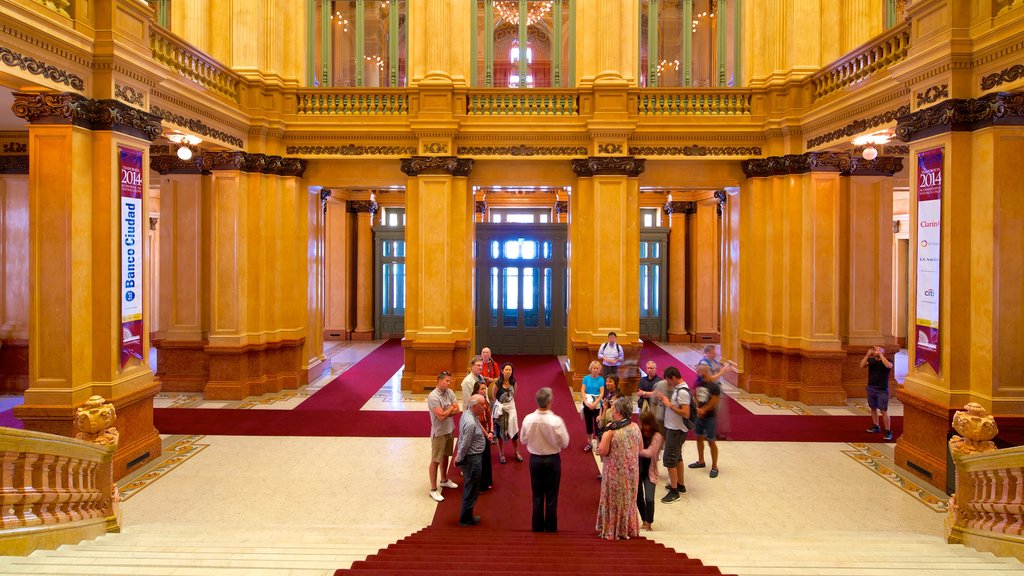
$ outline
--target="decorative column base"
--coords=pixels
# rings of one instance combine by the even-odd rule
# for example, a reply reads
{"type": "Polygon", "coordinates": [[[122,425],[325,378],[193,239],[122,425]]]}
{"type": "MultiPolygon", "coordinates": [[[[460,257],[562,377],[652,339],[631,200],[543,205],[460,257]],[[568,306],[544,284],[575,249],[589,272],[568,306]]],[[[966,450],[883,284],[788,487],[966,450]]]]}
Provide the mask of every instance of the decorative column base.
{"type": "Polygon", "coordinates": [[[27,340],[4,340],[0,346],[0,394],[22,394],[29,386],[29,352],[27,340]]]}
{"type": "Polygon", "coordinates": [[[159,379],[162,391],[169,392],[203,392],[209,379],[209,359],[205,351],[206,341],[187,341],[153,340],[152,345],[157,351],[157,370],[155,376],[159,379]]]}
{"type": "Polygon", "coordinates": [[[956,408],[925,398],[905,389],[901,389],[896,391],[896,396],[903,405],[903,433],[898,440],[895,450],[895,461],[897,465],[911,472],[930,484],[942,490],[947,489],[947,437],[956,408]]]}
{"type": "Polygon", "coordinates": [[[822,406],[845,405],[847,397],[841,385],[842,364],[846,356],[844,352],[809,351],[741,342],[744,356],[745,371],[740,375],[739,387],[753,394],[763,394],[787,400],[822,406]]]}
{"type": "Polygon", "coordinates": [[[718,332],[697,332],[692,335],[692,342],[700,344],[713,344],[721,342],[721,334],[718,332]]]}
{"type": "Polygon", "coordinates": [[[418,394],[431,391],[436,385],[437,375],[444,371],[451,372],[453,382],[459,382],[468,371],[469,362],[473,354],[469,341],[464,340],[452,342],[420,342],[404,339],[402,343],[404,350],[405,365],[401,385],[402,389],[418,394]]]}
{"type": "Polygon", "coordinates": [[[367,341],[372,340],[374,335],[373,330],[358,330],[358,329],[351,332],[350,339],[354,341],[367,341]]]}
{"type": "Polygon", "coordinates": [[[209,364],[209,379],[203,391],[205,399],[216,400],[240,400],[247,397],[296,388],[306,383],[306,373],[303,367],[302,350],[304,338],[235,348],[211,346],[205,348],[209,364]]]}
{"type": "Polygon", "coordinates": [[[689,343],[694,341],[692,335],[686,332],[678,333],[674,333],[670,331],[667,334],[667,338],[669,343],[689,343]]]}

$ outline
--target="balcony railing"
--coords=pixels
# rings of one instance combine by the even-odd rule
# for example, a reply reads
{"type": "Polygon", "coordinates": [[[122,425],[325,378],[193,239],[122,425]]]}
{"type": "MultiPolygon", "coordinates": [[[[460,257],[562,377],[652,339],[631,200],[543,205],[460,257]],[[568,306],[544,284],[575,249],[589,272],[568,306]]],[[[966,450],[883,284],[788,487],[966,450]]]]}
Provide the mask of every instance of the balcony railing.
{"type": "Polygon", "coordinates": [[[467,94],[467,114],[471,116],[575,116],[579,114],[578,90],[570,89],[542,89],[520,90],[496,89],[474,89],[467,94]]]}
{"type": "Polygon", "coordinates": [[[740,89],[655,88],[639,90],[637,102],[639,116],[678,116],[751,115],[752,92],[748,90],[740,89]]]}
{"type": "Polygon", "coordinates": [[[206,55],[200,50],[153,23],[150,27],[150,44],[154,60],[181,76],[225,97],[234,102],[239,102],[239,93],[242,80],[237,74],[206,55]]]}
{"type": "Polygon", "coordinates": [[[25,554],[38,547],[53,547],[57,544],[95,537],[118,529],[114,495],[112,459],[116,447],[48,434],[0,427],[0,536],[9,554],[25,554]]]}
{"type": "Polygon", "coordinates": [[[848,55],[828,66],[812,77],[814,100],[826,97],[840,90],[856,85],[871,76],[906,58],[910,42],[910,22],[891,29],[880,36],[863,45],[848,55]]]}
{"type": "Polygon", "coordinates": [[[379,88],[375,89],[355,88],[318,88],[300,90],[297,95],[297,113],[305,115],[359,115],[382,116],[400,116],[409,114],[409,96],[405,88],[379,88]]]}

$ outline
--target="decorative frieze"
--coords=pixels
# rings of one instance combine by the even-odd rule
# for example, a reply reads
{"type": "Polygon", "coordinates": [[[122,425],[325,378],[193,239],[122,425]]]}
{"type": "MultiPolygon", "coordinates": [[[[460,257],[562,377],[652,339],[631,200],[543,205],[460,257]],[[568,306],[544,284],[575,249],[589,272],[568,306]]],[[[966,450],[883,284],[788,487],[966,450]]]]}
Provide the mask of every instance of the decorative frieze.
{"type": "Polygon", "coordinates": [[[597,148],[598,154],[621,154],[623,150],[623,146],[621,144],[613,143],[606,143],[604,144],[599,144],[597,148]]]}
{"type": "Polygon", "coordinates": [[[115,83],[115,98],[123,101],[129,104],[137,106],[144,106],[145,94],[130,86],[122,86],[115,83]]]}
{"type": "Polygon", "coordinates": [[[21,142],[13,142],[9,143],[3,144],[2,148],[2,152],[6,154],[18,154],[27,152],[28,148],[27,143],[21,142]]]}
{"type": "Polygon", "coordinates": [[[850,168],[848,174],[851,176],[886,176],[890,177],[903,170],[903,158],[899,156],[879,156],[872,160],[867,160],[858,156],[852,156],[850,163],[850,168]]]}
{"type": "Polygon", "coordinates": [[[350,213],[367,213],[374,214],[378,211],[379,207],[377,202],[370,200],[348,200],[346,203],[346,210],[350,213]]]}
{"type": "MultiPolygon", "coordinates": [[[[903,169],[903,157],[881,156],[870,161],[844,152],[808,152],[803,154],[797,154],[748,160],[741,163],[747,178],[801,174],[812,172],[837,172],[844,176],[855,176],[878,175],[891,176],[903,169]]],[[[722,201],[723,191],[714,194],[722,201]]]]}
{"type": "Polygon", "coordinates": [[[36,59],[13,51],[5,47],[0,47],[0,61],[7,66],[18,68],[31,74],[41,76],[50,81],[68,86],[75,90],[84,91],[84,81],[81,77],[36,59]]]}
{"type": "Polygon", "coordinates": [[[589,153],[586,147],[561,146],[549,147],[528,146],[523,144],[515,146],[458,146],[457,153],[461,156],[465,155],[472,156],[506,156],[519,157],[542,156],[585,156],[589,153]]]}
{"type": "Polygon", "coordinates": [[[340,146],[289,146],[285,149],[287,154],[327,156],[361,156],[365,155],[378,156],[395,156],[412,155],[416,153],[416,146],[364,146],[351,144],[340,146]]]}
{"type": "Polygon", "coordinates": [[[665,203],[663,209],[666,215],[679,214],[690,215],[695,214],[697,210],[697,206],[696,202],[690,201],[670,201],[665,203]]]}
{"type": "Polygon", "coordinates": [[[857,120],[843,127],[808,140],[806,146],[808,149],[815,148],[829,142],[836,140],[853,137],[875,127],[895,121],[900,117],[910,113],[910,105],[905,105],[893,110],[892,110],[864,119],[857,120]]]}
{"type": "Polygon", "coordinates": [[[895,155],[900,156],[905,156],[909,155],[909,146],[905,145],[886,145],[884,148],[884,155],[889,156],[895,155]]]}
{"type": "Polygon", "coordinates": [[[636,156],[761,156],[762,148],[758,146],[746,147],[712,147],[695,145],[681,147],[675,146],[662,147],[638,146],[629,148],[629,154],[636,156]]]}
{"type": "Polygon", "coordinates": [[[432,142],[434,143],[424,144],[423,147],[423,154],[448,154],[448,144],[440,142],[432,142]]]}
{"type": "Polygon", "coordinates": [[[900,117],[896,130],[896,138],[907,142],[951,131],[972,131],[994,125],[1024,125],[1024,94],[1008,93],[991,93],[976,99],[951,99],[900,117]]]}
{"type": "Polygon", "coordinates": [[[0,156],[0,173],[5,174],[28,174],[29,170],[29,157],[26,155],[10,155],[6,156],[0,156]]]}
{"type": "Polygon", "coordinates": [[[162,174],[169,173],[207,173],[214,170],[235,170],[245,172],[257,172],[272,175],[302,177],[307,164],[306,160],[295,158],[285,158],[256,153],[249,153],[238,151],[209,151],[197,155],[188,161],[182,161],[175,156],[154,156],[151,161],[151,167],[162,174]]]}
{"type": "Polygon", "coordinates": [[[401,159],[401,171],[411,177],[415,177],[424,174],[448,174],[452,176],[463,177],[469,176],[473,166],[474,161],[470,159],[451,156],[439,156],[435,157],[416,156],[401,159]]]}
{"type": "Polygon", "coordinates": [[[592,157],[584,159],[572,159],[572,168],[577,177],[590,177],[602,175],[623,175],[631,177],[638,177],[645,169],[645,160],[627,156],[592,157]]]}
{"type": "Polygon", "coordinates": [[[176,154],[164,155],[150,155],[150,168],[161,175],[176,174],[201,174],[209,172],[204,163],[206,159],[204,155],[197,154],[188,160],[182,160],[176,154]]]}
{"type": "Polygon", "coordinates": [[[95,130],[111,130],[129,134],[150,140],[154,140],[162,134],[162,126],[158,117],[112,99],[94,100],[72,93],[14,93],[15,99],[12,109],[16,116],[23,118],[30,123],[71,124],[95,130]]]}
{"type": "Polygon", "coordinates": [[[156,105],[152,105],[150,111],[164,120],[181,127],[193,134],[220,141],[239,148],[245,147],[242,139],[211,127],[199,120],[187,118],[179,114],[163,109],[156,105]]]}
{"type": "Polygon", "coordinates": [[[1016,81],[1024,76],[1024,65],[1017,64],[1004,69],[999,72],[990,74],[983,77],[980,82],[981,89],[986,91],[1002,84],[1016,81]]]}
{"type": "Polygon", "coordinates": [[[924,91],[916,94],[917,102],[917,107],[919,108],[925,105],[930,104],[949,97],[948,84],[933,85],[924,91]]]}

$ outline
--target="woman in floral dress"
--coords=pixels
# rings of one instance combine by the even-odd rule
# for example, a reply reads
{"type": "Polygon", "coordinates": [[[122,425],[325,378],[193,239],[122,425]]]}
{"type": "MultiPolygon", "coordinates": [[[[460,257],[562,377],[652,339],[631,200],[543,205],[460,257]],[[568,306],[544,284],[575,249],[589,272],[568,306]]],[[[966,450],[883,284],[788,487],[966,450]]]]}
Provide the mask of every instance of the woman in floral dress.
{"type": "Polygon", "coordinates": [[[599,453],[603,459],[603,472],[596,528],[600,537],[611,540],[626,539],[639,535],[638,511],[636,505],[639,475],[639,455],[642,444],[641,432],[638,426],[630,421],[633,410],[632,401],[626,397],[619,397],[612,405],[613,420],[605,429],[599,445],[599,453]]]}

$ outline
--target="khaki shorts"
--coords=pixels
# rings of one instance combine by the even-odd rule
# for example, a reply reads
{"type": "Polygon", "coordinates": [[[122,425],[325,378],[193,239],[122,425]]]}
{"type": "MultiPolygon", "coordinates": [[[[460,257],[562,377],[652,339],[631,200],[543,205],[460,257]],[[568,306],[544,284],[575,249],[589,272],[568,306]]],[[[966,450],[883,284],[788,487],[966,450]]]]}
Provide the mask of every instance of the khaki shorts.
{"type": "Polygon", "coordinates": [[[441,464],[443,459],[452,456],[454,444],[454,432],[448,434],[431,438],[431,462],[435,462],[441,464]]]}

